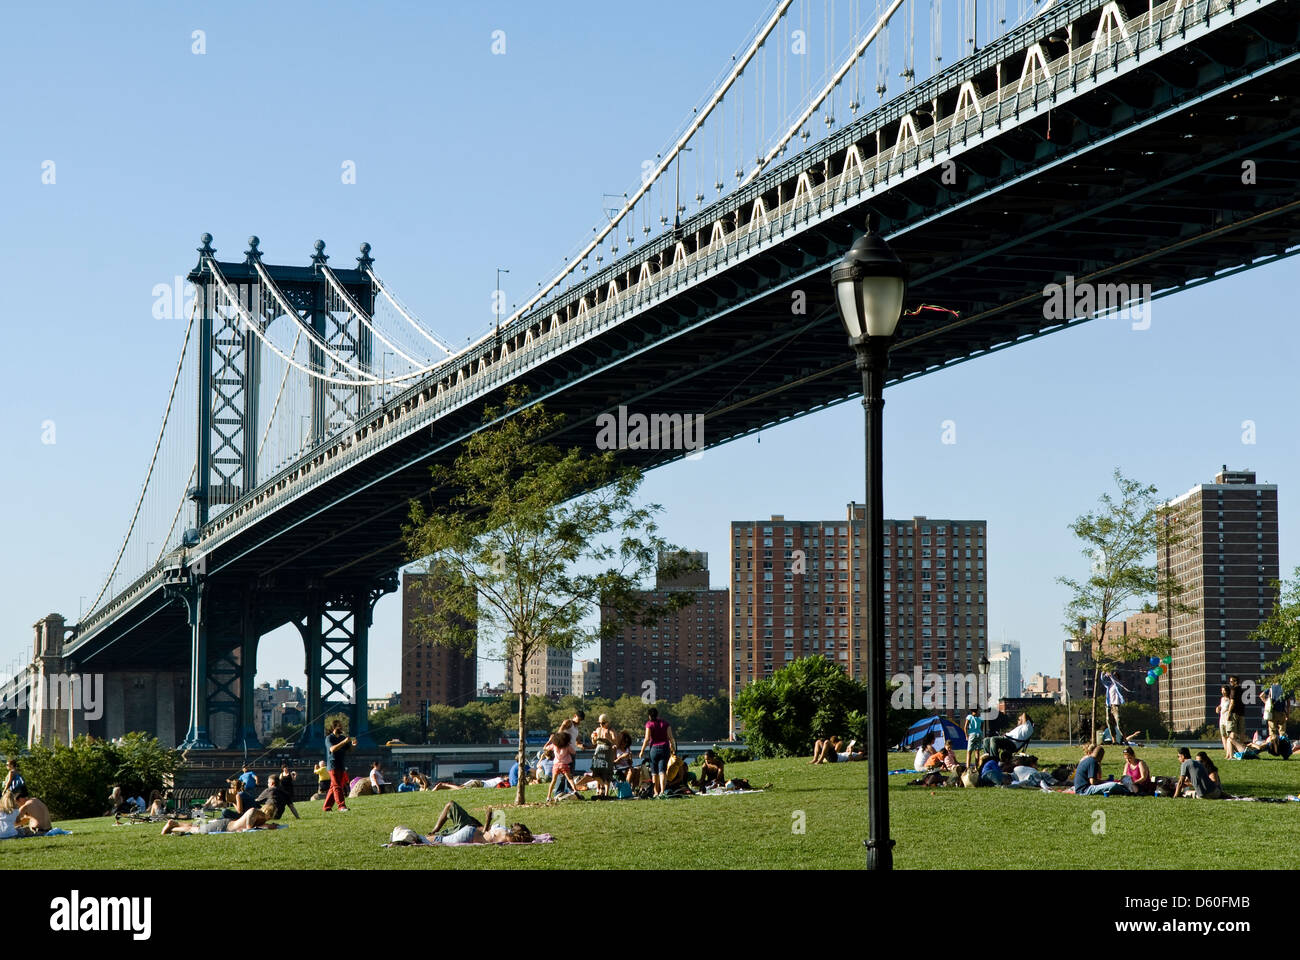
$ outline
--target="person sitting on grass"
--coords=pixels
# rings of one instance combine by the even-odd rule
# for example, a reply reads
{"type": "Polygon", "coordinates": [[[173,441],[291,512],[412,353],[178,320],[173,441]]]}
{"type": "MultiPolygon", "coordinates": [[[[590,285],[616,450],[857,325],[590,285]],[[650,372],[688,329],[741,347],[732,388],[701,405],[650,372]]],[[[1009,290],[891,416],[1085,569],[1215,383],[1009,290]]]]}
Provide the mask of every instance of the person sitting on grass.
{"type": "Polygon", "coordinates": [[[823,740],[815,740],[814,745],[813,757],[809,764],[830,763],[837,762],[837,754],[843,747],[843,742],[840,737],[834,735],[823,740]]]}
{"type": "Polygon", "coordinates": [[[192,823],[186,823],[175,820],[169,820],[162,830],[162,835],[192,833],[196,834],[229,833],[243,832],[260,828],[273,829],[282,828],[279,824],[270,821],[274,810],[273,804],[268,804],[263,807],[252,807],[241,816],[233,820],[223,817],[192,823]]]}
{"type": "Polygon", "coordinates": [[[1005,775],[996,757],[985,753],[980,760],[980,770],[978,780],[978,786],[1003,786],[1005,782],[1005,775]]]}
{"type": "Polygon", "coordinates": [[[618,733],[614,767],[615,781],[626,780],[632,789],[636,790],[639,785],[639,771],[635,768],[630,752],[634,743],[631,731],[623,730],[618,733]]]}
{"type": "Polygon", "coordinates": [[[413,782],[409,773],[403,775],[402,780],[397,787],[397,793],[414,792],[419,792],[419,785],[413,782]]]}
{"type": "Polygon", "coordinates": [[[115,816],[128,813],[133,809],[132,803],[125,797],[121,787],[118,785],[113,785],[109,797],[109,808],[104,815],[107,816],[111,815],[115,816]]]}
{"type": "Polygon", "coordinates": [[[701,766],[699,776],[699,785],[702,790],[706,790],[711,786],[722,786],[726,782],[724,762],[710,749],[705,751],[701,761],[701,766]]]}
{"type": "MultiPolygon", "coordinates": [[[[1205,799],[1219,799],[1224,796],[1221,786],[1211,774],[1202,761],[1192,759],[1189,749],[1181,746],[1178,750],[1178,756],[1181,762],[1179,776],[1173,792],[1173,796],[1192,796],[1205,799]]],[[[1205,756],[1202,752],[1199,756],[1205,756]]]]}
{"type": "Polygon", "coordinates": [[[950,744],[945,742],[943,748],[934,754],[926,761],[927,770],[937,770],[942,769],[948,771],[954,770],[958,763],[956,756],[950,744]]]}
{"type": "Polygon", "coordinates": [[[454,845],[503,843],[532,843],[533,837],[528,827],[521,823],[515,823],[508,826],[493,822],[493,809],[489,806],[484,817],[491,826],[486,827],[459,804],[452,801],[446,804],[428,839],[431,844],[454,845]]]}
{"type": "Polygon", "coordinates": [[[47,806],[39,798],[27,797],[17,806],[17,826],[28,828],[38,835],[47,832],[52,828],[51,816],[47,806]]]}
{"type": "Polygon", "coordinates": [[[937,752],[933,746],[934,740],[936,739],[934,733],[926,733],[921,741],[914,759],[914,769],[918,772],[924,772],[930,759],[937,752]]]}
{"type": "Polygon", "coordinates": [[[1203,751],[1197,753],[1196,759],[1204,767],[1211,782],[1219,787],[1222,792],[1223,799],[1232,796],[1222,790],[1222,785],[1220,773],[1215,765],[1208,755],[1203,751]]]}
{"type": "Polygon", "coordinates": [[[267,777],[267,786],[256,799],[259,805],[268,805],[275,810],[271,818],[277,820],[281,819],[286,808],[290,809],[294,813],[295,819],[301,819],[282,785],[280,776],[272,774],[267,777]]]}
{"type": "Polygon", "coordinates": [[[1105,754],[1104,747],[1097,743],[1082,759],[1076,768],[1074,780],[1075,795],[1087,795],[1119,793],[1127,793],[1131,792],[1125,784],[1109,779],[1102,779],[1100,764],[1105,754]]]}
{"type": "Polygon", "coordinates": [[[235,811],[241,815],[258,805],[256,796],[243,786],[243,782],[237,778],[230,782],[230,791],[234,798],[235,811]]]}
{"type": "Polygon", "coordinates": [[[1148,765],[1146,761],[1138,759],[1132,746],[1124,746],[1123,753],[1125,763],[1124,772],[1122,780],[1130,787],[1133,793],[1142,796],[1153,796],[1156,788],[1155,782],[1148,765]]]}

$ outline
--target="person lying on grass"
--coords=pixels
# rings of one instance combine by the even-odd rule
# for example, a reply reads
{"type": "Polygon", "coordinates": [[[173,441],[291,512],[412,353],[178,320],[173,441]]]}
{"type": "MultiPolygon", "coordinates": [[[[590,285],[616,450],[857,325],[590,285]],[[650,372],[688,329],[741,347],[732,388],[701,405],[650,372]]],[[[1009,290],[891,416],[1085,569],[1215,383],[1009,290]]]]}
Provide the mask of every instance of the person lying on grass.
{"type": "Polygon", "coordinates": [[[428,839],[431,844],[454,845],[508,843],[531,843],[534,837],[528,827],[520,822],[506,826],[502,823],[494,823],[492,806],[486,808],[485,818],[490,825],[486,827],[455,801],[450,801],[445,806],[428,839]]]}
{"type": "Polygon", "coordinates": [[[221,817],[212,820],[190,823],[171,820],[163,827],[162,835],[191,833],[200,834],[244,832],[261,828],[270,829],[278,829],[282,826],[271,821],[271,817],[275,810],[274,804],[267,803],[263,808],[253,807],[237,819],[231,820],[221,817]]]}
{"type": "Polygon", "coordinates": [[[471,788],[501,788],[509,786],[508,776],[499,775],[486,779],[471,779],[462,784],[457,784],[449,782],[439,782],[428,789],[434,790],[453,790],[471,788]]]}
{"type": "Polygon", "coordinates": [[[809,764],[832,763],[837,762],[837,753],[843,748],[843,740],[837,736],[832,736],[823,740],[815,740],[814,745],[813,757],[809,764]]]}

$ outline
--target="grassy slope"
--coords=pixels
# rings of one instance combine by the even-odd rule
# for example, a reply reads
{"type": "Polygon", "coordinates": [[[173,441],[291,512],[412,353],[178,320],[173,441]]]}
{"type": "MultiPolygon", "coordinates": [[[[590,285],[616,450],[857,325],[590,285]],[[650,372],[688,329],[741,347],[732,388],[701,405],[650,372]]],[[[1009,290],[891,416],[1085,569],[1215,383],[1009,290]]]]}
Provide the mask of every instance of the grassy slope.
{"type": "MultiPolygon", "coordinates": [[[[283,831],[226,836],[160,837],[158,826],[114,826],[110,819],[63,822],[74,836],[0,842],[0,869],[161,869],[234,868],[481,869],[511,867],[606,869],[647,868],[860,868],[866,824],[865,764],[809,766],[804,759],[737,764],[729,773],[775,786],[763,794],[656,801],[573,802],[506,812],[539,832],[554,832],[559,842],[528,847],[380,848],[396,824],[428,832],[446,799],[454,798],[481,818],[486,803],[508,799],[514,791],[472,790],[357,798],[350,813],[324,815],[316,802],[298,804],[304,818],[283,831]],[[796,811],[804,811],[805,832],[795,834],[796,811]]],[[[899,868],[1217,868],[1229,862],[1246,868],[1276,862],[1278,839],[1300,813],[1300,805],[1127,798],[1079,798],[1036,791],[931,789],[904,786],[911,777],[891,776],[891,819],[899,868]],[[1105,833],[1096,833],[1097,810],[1105,814],[1105,833]]],[[[1269,797],[1295,793],[1300,782],[1300,761],[1223,761],[1222,772],[1228,791],[1269,797]]],[[[1141,750],[1156,774],[1177,774],[1172,749],[1141,750]]],[[[1074,760],[1078,750],[1040,750],[1043,764],[1074,760]]],[[[1103,772],[1118,775],[1120,763],[1109,755],[1103,772]]],[[[907,766],[910,757],[893,755],[891,768],[907,766]]]]}

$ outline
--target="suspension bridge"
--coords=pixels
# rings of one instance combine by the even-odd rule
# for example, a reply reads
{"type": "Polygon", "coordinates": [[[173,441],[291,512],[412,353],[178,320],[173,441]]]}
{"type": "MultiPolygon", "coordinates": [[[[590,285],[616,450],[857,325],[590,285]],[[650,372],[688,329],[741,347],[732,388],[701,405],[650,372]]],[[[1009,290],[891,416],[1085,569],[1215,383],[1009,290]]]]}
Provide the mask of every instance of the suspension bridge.
{"type": "MultiPolygon", "coordinates": [[[[412,497],[429,495],[428,466],[451,460],[512,383],[567,417],[561,443],[595,450],[597,416],[620,407],[701,416],[710,447],[854,398],[861,389],[832,301],[828,273],[869,219],[910,267],[909,303],[943,306],[906,313],[891,355],[891,383],[911,379],[1099,317],[1294,255],[1300,248],[1299,1],[1286,0],[1071,0],[1009,16],[1006,3],[881,1],[779,0],[748,36],[668,144],[536,292],[472,343],[458,348],[409,309],[375,269],[382,252],[363,243],[353,264],[318,243],[298,265],[266,262],[258,237],[227,258],[205,233],[188,280],[193,292],[178,320],[179,358],[141,493],[93,601],[74,624],[53,613],[37,622],[33,662],[0,689],[37,740],[145,729],[194,749],[257,746],[252,695],[258,638],[291,622],[304,638],[310,718],[348,710],[364,743],[370,613],[406,560],[400,528],[412,497]],[[92,673],[105,675],[105,715],[89,721],[52,679],[92,673]],[[1098,302],[1047,309],[1046,289],[1108,291],[1098,302]]],[[[685,451],[652,447],[619,454],[648,469],[685,451]]]]}

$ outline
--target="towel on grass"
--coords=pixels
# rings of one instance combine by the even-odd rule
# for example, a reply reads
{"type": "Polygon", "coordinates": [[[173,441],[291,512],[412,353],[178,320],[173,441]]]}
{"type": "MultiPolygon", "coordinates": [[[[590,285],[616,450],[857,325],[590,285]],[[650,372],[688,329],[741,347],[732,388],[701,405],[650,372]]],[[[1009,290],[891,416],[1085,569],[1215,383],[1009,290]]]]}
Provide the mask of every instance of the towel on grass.
{"type": "Polygon", "coordinates": [[[717,788],[711,788],[705,791],[696,793],[697,796],[725,796],[765,792],[761,789],[737,790],[728,790],[717,788]]]}
{"type": "Polygon", "coordinates": [[[37,837],[62,836],[71,835],[71,831],[67,831],[60,828],[55,827],[44,833],[35,833],[27,835],[21,835],[4,838],[5,839],[21,839],[37,837]]]}
{"type": "MultiPolygon", "coordinates": [[[[399,846],[447,847],[516,846],[528,845],[530,844],[511,843],[504,841],[489,843],[477,843],[455,844],[432,843],[427,837],[421,836],[421,842],[405,844],[388,842],[380,845],[385,848],[399,846]]],[[[534,834],[531,843],[535,844],[556,842],[552,834],[534,834]]]]}

